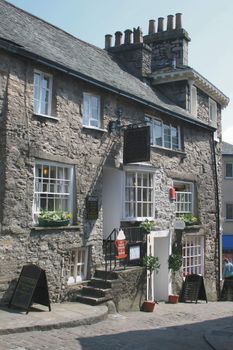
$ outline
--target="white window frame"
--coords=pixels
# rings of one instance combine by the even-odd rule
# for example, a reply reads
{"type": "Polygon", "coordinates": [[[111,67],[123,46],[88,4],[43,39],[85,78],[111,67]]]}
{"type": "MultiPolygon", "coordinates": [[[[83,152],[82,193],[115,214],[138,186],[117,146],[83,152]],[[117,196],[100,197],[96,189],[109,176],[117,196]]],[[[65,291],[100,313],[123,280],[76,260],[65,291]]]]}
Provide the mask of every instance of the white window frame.
{"type": "MultiPolygon", "coordinates": [[[[40,205],[41,195],[46,199],[46,206],[48,209],[48,198],[55,200],[55,196],[57,200],[58,199],[68,199],[68,205],[67,212],[72,214],[73,210],[73,184],[74,180],[73,167],[74,166],[61,163],[43,160],[36,160],[34,167],[34,185],[33,208],[33,221],[36,222],[41,209],[40,205]],[[57,169],[60,168],[67,169],[69,173],[69,179],[61,179],[58,177],[46,177],[43,173],[41,177],[37,176],[37,172],[36,169],[38,165],[41,165],[43,170],[44,168],[49,169],[49,175],[51,170],[51,166],[56,168],[56,175],[57,173],[57,169]],[[59,192],[55,190],[59,186],[63,186],[63,190],[65,184],[69,185],[69,192],[59,192]],[[46,180],[45,184],[47,188],[47,192],[43,190],[44,180],[45,178],[46,180]],[[37,180],[40,180],[41,185],[38,185],[42,187],[41,189],[37,188],[37,180]],[[54,187],[54,191],[51,191],[51,186],[55,186],[54,187]],[[54,198],[50,197],[50,196],[54,195],[54,198]]],[[[55,207],[55,201],[54,204],[55,207]]]]}
{"type": "Polygon", "coordinates": [[[194,214],[194,183],[186,181],[176,180],[173,181],[173,186],[176,187],[176,184],[179,188],[179,185],[189,186],[191,190],[187,191],[176,191],[176,214],[177,216],[190,213],[193,214],[194,214]],[[177,210],[180,202],[180,207],[182,203],[187,207],[188,205],[190,208],[190,210],[177,210]],[[180,195],[180,198],[182,194],[184,198],[185,196],[185,200],[183,201],[178,201],[180,195]],[[191,202],[189,199],[190,195],[191,197],[191,202]]]}
{"type": "Polygon", "coordinates": [[[181,151],[181,131],[179,126],[169,123],[164,122],[160,119],[159,118],[155,118],[149,115],[145,115],[145,122],[146,120],[148,126],[150,126],[150,136],[151,144],[152,146],[161,148],[168,149],[175,151],[181,151]],[[156,123],[162,124],[161,125],[161,137],[162,145],[159,145],[155,143],[155,133],[156,123]],[[176,128],[178,135],[178,143],[177,148],[173,147],[172,136],[172,128],[176,128]],[[170,147],[166,147],[165,144],[165,134],[164,136],[166,126],[168,126],[170,131],[170,147]]]}
{"type": "Polygon", "coordinates": [[[67,283],[68,285],[73,284],[81,283],[82,281],[86,280],[87,276],[88,253],[88,247],[81,247],[71,251],[70,255],[69,264],[69,275],[67,283]],[[71,273],[71,272],[73,268],[73,273],[71,273]],[[73,256],[75,258],[72,260],[73,256]]]}
{"type": "Polygon", "coordinates": [[[85,127],[101,129],[101,100],[100,96],[95,94],[83,92],[83,126],[85,127]],[[93,99],[97,99],[98,103],[97,108],[97,117],[93,117],[92,109],[93,107],[92,101],[93,99]],[[92,124],[97,121],[97,125],[92,125],[92,124]]]}
{"type": "Polygon", "coordinates": [[[150,169],[146,170],[144,169],[126,168],[124,174],[123,198],[123,208],[122,221],[142,221],[146,219],[151,220],[155,219],[154,218],[155,197],[154,178],[154,172],[150,169]],[[151,177],[152,186],[150,187],[138,186],[133,186],[132,188],[135,192],[135,202],[134,200],[130,201],[126,201],[126,188],[131,186],[126,186],[127,174],[130,173],[137,174],[136,177],[140,174],[150,174],[152,178],[151,177]],[[138,216],[138,211],[137,204],[139,204],[143,205],[143,203],[147,203],[149,206],[151,203],[151,210],[152,216],[138,216]],[[143,201],[143,190],[144,188],[151,189],[152,192],[151,197],[151,201],[143,201]],[[126,204],[133,203],[131,204],[135,206],[134,210],[135,216],[126,216],[126,204]],[[138,193],[137,189],[141,189],[142,193],[141,194],[141,201],[138,200],[138,193]]]}
{"type": "Polygon", "coordinates": [[[225,221],[233,221],[233,216],[233,215],[232,215],[232,217],[228,218],[227,215],[227,207],[228,205],[232,206],[232,210],[231,208],[232,212],[232,214],[233,214],[233,206],[233,202],[229,202],[225,204],[226,215],[225,218],[226,218],[225,221]]]}
{"type": "Polygon", "coordinates": [[[197,116],[197,88],[193,85],[191,85],[191,113],[193,116],[197,116]]]}
{"type": "Polygon", "coordinates": [[[216,101],[215,101],[209,97],[209,121],[212,123],[217,123],[217,105],[216,101]]]}
{"type": "Polygon", "coordinates": [[[39,104],[39,108],[37,111],[35,108],[35,81],[33,81],[34,91],[34,96],[33,94],[34,100],[34,104],[33,109],[35,114],[37,114],[47,116],[51,116],[52,104],[52,96],[53,82],[53,78],[51,74],[43,72],[38,70],[34,70],[34,73],[33,78],[35,77],[35,73],[36,74],[40,76],[39,85],[39,98],[38,100],[39,104]],[[44,78],[48,78],[49,82],[48,95],[48,113],[42,113],[42,103],[46,101],[42,101],[42,82],[44,78]]]}
{"type": "Polygon", "coordinates": [[[225,178],[228,179],[233,179],[233,162],[226,162],[225,165],[225,178]],[[227,165],[231,165],[231,176],[227,176],[227,165]]]}
{"type": "Polygon", "coordinates": [[[194,274],[198,274],[204,276],[204,237],[200,235],[186,234],[183,239],[182,249],[183,267],[183,275],[186,276],[193,273],[194,274]],[[191,246],[189,244],[193,243],[191,246]]]}

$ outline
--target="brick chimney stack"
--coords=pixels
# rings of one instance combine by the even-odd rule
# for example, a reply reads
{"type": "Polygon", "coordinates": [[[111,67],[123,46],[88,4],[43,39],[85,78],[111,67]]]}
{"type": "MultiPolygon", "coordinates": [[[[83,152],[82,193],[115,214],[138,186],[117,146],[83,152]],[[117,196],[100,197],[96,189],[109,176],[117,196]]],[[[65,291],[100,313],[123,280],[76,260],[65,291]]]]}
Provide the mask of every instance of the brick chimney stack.
{"type": "Polygon", "coordinates": [[[116,32],[115,33],[115,45],[116,47],[121,45],[122,43],[122,34],[123,36],[122,32],[118,31],[116,32]]]}
{"type": "Polygon", "coordinates": [[[155,33],[155,20],[151,19],[153,20],[149,20],[149,27],[148,34],[150,35],[155,33]]]}
{"type": "Polygon", "coordinates": [[[182,27],[182,18],[181,20],[182,14],[181,13],[177,13],[176,16],[176,29],[181,29],[182,27]]]}
{"type": "Polygon", "coordinates": [[[173,30],[173,22],[174,16],[172,15],[168,15],[167,18],[167,31],[169,31],[173,30]]]}
{"type": "Polygon", "coordinates": [[[106,34],[105,37],[105,48],[106,50],[110,48],[111,46],[112,48],[112,35],[110,34],[106,34]]]}
{"type": "Polygon", "coordinates": [[[127,29],[124,31],[125,35],[124,44],[126,45],[130,45],[132,42],[132,32],[133,34],[132,30],[128,29],[127,29]]]}

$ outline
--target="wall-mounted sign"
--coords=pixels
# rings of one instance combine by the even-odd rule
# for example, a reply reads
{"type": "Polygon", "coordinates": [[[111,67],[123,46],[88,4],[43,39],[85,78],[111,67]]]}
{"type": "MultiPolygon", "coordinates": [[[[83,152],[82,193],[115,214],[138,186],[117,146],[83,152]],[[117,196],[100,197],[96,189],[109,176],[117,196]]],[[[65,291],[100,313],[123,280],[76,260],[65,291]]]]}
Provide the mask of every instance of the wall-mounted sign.
{"type": "Polygon", "coordinates": [[[137,162],[150,161],[150,128],[151,127],[147,126],[145,127],[129,128],[125,130],[124,131],[124,141],[123,158],[123,162],[124,164],[128,163],[137,162]]]}
{"type": "Polygon", "coordinates": [[[94,220],[98,219],[98,197],[94,196],[88,196],[86,200],[87,220],[94,220]]]}
{"type": "Polygon", "coordinates": [[[39,267],[35,265],[25,265],[23,267],[13,294],[11,299],[9,303],[9,307],[13,306],[25,309],[28,314],[30,306],[34,303],[40,304],[49,307],[49,311],[51,311],[48,289],[47,280],[46,275],[44,270],[39,267]]]}
{"type": "Polygon", "coordinates": [[[140,243],[131,243],[129,244],[128,245],[128,264],[131,265],[139,265],[141,261],[142,253],[142,244],[140,243]]]}

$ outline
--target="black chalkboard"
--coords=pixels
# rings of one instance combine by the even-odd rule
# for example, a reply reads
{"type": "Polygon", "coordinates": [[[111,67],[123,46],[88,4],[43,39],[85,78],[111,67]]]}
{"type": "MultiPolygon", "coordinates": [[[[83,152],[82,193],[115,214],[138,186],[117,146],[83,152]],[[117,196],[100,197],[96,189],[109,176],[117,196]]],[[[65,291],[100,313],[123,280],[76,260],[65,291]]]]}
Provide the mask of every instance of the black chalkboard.
{"type": "Polygon", "coordinates": [[[25,265],[22,269],[13,294],[9,303],[8,307],[15,306],[24,309],[28,312],[30,307],[33,303],[37,303],[49,307],[49,311],[51,311],[48,289],[47,280],[46,275],[44,270],[39,267],[35,265],[25,265]]]}
{"type": "Polygon", "coordinates": [[[145,127],[129,128],[124,131],[124,141],[123,158],[123,162],[124,164],[128,163],[137,162],[150,161],[150,128],[151,127],[147,126],[145,127]]]}
{"type": "Polygon", "coordinates": [[[98,218],[98,197],[94,196],[88,196],[86,200],[87,220],[97,220],[98,218]]]}
{"type": "Polygon", "coordinates": [[[207,303],[207,298],[204,283],[203,277],[199,275],[193,274],[186,276],[182,289],[181,296],[180,300],[183,302],[189,301],[193,302],[194,301],[197,303],[198,300],[205,300],[207,303]]]}

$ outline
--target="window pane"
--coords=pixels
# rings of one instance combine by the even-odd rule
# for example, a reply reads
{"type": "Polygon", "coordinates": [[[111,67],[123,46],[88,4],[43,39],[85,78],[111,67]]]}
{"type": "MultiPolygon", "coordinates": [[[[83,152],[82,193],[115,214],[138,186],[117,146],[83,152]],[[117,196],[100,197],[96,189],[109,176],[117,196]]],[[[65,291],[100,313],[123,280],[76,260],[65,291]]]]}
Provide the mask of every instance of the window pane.
{"type": "Polygon", "coordinates": [[[170,125],[166,124],[164,124],[164,147],[167,148],[171,148],[171,132],[170,125]]]}
{"type": "Polygon", "coordinates": [[[226,219],[231,220],[233,220],[233,204],[226,204],[226,219]]]}
{"type": "Polygon", "coordinates": [[[160,121],[154,120],[153,129],[154,144],[160,146],[162,146],[162,123],[160,121]]]}
{"type": "Polygon", "coordinates": [[[178,128],[174,127],[171,127],[171,131],[172,143],[172,149],[176,149],[175,150],[179,149],[179,143],[178,128]]]}
{"type": "Polygon", "coordinates": [[[233,177],[233,164],[231,163],[226,163],[226,177],[233,177]]]}

